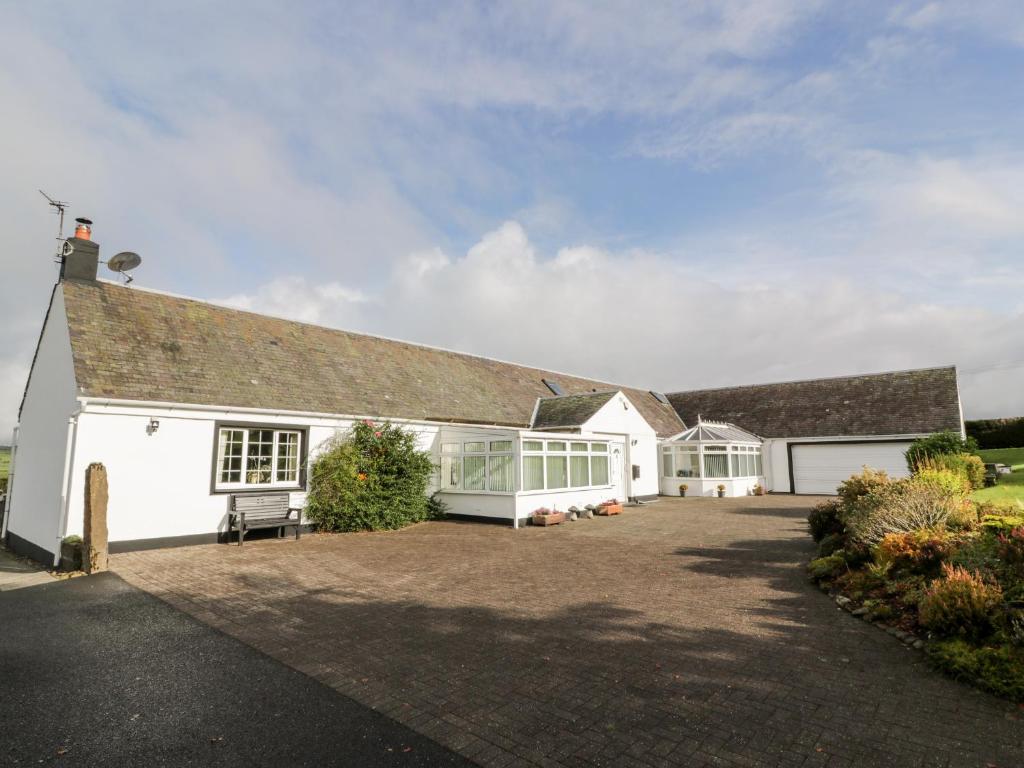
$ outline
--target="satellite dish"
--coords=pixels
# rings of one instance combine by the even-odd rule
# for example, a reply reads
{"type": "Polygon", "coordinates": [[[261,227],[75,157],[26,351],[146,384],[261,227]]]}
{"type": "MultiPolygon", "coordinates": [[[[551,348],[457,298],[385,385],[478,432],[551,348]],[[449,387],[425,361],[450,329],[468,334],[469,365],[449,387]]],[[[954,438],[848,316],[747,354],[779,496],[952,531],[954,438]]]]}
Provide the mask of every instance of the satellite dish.
{"type": "Polygon", "coordinates": [[[126,273],[138,267],[141,263],[141,258],[137,253],[127,251],[116,254],[107,261],[108,268],[113,271],[119,273],[126,273]]]}

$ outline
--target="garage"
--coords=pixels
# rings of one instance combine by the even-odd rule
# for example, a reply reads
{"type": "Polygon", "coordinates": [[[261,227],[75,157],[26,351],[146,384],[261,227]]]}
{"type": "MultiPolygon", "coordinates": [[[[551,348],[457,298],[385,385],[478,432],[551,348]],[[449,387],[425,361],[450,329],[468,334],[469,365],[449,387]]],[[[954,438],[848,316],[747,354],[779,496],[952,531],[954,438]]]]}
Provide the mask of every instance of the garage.
{"type": "Polygon", "coordinates": [[[794,492],[798,494],[813,494],[834,495],[838,485],[852,475],[859,474],[864,466],[885,471],[892,477],[903,477],[909,474],[906,466],[905,453],[911,442],[872,442],[852,441],[841,443],[794,443],[790,444],[793,485],[794,492]]]}

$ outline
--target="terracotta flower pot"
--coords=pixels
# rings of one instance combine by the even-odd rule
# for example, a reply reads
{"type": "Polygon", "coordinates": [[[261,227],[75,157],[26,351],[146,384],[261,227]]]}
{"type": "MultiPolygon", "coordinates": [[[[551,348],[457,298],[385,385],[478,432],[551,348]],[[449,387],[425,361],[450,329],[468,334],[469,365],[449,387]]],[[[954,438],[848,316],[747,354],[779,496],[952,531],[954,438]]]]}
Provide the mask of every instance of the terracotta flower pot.
{"type": "Polygon", "coordinates": [[[536,515],[532,517],[533,524],[543,526],[557,525],[565,520],[565,513],[560,511],[545,515],[536,515]]]}
{"type": "Polygon", "coordinates": [[[599,505],[597,514],[605,516],[617,515],[623,512],[623,504],[610,505],[599,505]]]}

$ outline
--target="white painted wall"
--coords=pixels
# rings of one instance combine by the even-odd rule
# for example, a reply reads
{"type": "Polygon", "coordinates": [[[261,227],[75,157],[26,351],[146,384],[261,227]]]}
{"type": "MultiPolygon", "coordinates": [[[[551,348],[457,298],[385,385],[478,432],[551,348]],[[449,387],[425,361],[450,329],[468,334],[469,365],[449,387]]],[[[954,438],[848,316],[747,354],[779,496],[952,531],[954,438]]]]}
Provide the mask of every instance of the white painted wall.
{"type": "MultiPolygon", "coordinates": [[[[83,525],[85,474],[89,463],[102,462],[107,467],[109,486],[108,529],[111,543],[222,532],[226,529],[231,494],[210,489],[215,465],[216,422],[308,428],[309,457],[314,458],[327,440],[351,427],[353,419],[166,404],[107,402],[83,398],[71,471],[69,512],[65,534],[81,534],[83,525]],[[152,434],[146,429],[151,419],[159,420],[159,428],[152,434]]],[[[443,495],[451,513],[511,520],[516,516],[525,517],[541,505],[560,509],[626,497],[630,462],[641,464],[641,479],[628,493],[644,495],[657,493],[657,439],[654,431],[624,396],[616,396],[588,424],[579,437],[608,440],[612,449],[618,447],[623,457],[622,472],[616,478],[614,459],[610,463],[611,483],[604,488],[507,494],[447,492],[443,495]],[[591,424],[602,427],[600,431],[588,429],[591,424]]],[[[395,421],[419,434],[418,445],[438,459],[441,440],[490,439],[515,439],[518,430],[455,425],[451,426],[395,421]]],[[[522,467],[516,454],[516,486],[522,467]]],[[[302,504],[303,494],[293,493],[293,503],[302,504]]],[[[431,492],[438,486],[436,474],[431,492]]]]}
{"type": "Polygon", "coordinates": [[[674,496],[679,496],[679,484],[684,483],[688,485],[686,497],[717,497],[719,484],[725,485],[725,497],[738,497],[752,495],[754,484],[764,485],[764,477],[751,477],[749,478],[733,478],[713,479],[691,478],[662,478],[661,489],[663,495],[674,496]]]}
{"type": "Polygon", "coordinates": [[[769,492],[787,493],[791,491],[789,476],[789,467],[787,449],[787,441],[783,439],[772,439],[764,441],[762,449],[763,461],[763,467],[765,474],[766,487],[769,492]]]}
{"type": "Polygon", "coordinates": [[[64,474],[69,436],[69,420],[77,410],[76,387],[70,341],[61,286],[57,286],[54,292],[29,381],[19,424],[15,471],[10,491],[11,495],[7,530],[51,553],[59,552],[60,533],[59,529],[64,503],[64,474]]]}
{"type": "Polygon", "coordinates": [[[627,489],[625,494],[631,497],[642,496],[653,496],[659,494],[658,441],[656,432],[623,393],[619,392],[582,426],[582,430],[624,437],[625,451],[625,472],[627,489]],[[634,482],[631,477],[631,468],[634,464],[640,466],[640,478],[634,482]]]}
{"type": "MultiPolygon", "coordinates": [[[[85,470],[91,462],[102,462],[107,469],[109,486],[108,533],[111,542],[203,534],[225,531],[231,494],[211,491],[216,436],[214,422],[308,427],[309,455],[313,459],[328,439],[347,430],[353,423],[351,419],[237,411],[194,410],[184,407],[129,406],[88,403],[79,419],[78,440],[74,457],[67,534],[81,534],[83,524],[85,470]],[[146,428],[151,418],[159,419],[159,430],[150,435],[146,428]]],[[[406,424],[402,425],[418,434],[419,448],[433,451],[438,425],[406,424]]],[[[292,502],[298,505],[304,501],[304,493],[292,492],[292,502]]]]}

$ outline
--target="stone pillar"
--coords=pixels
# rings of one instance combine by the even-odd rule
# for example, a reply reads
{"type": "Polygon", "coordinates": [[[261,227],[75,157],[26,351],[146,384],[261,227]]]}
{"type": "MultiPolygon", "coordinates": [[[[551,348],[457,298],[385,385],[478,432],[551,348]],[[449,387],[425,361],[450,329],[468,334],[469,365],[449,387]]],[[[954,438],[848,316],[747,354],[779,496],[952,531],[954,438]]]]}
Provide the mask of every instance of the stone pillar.
{"type": "Polygon", "coordinates": [[[94,573],[107,570],[108,564],[108,538],[107,517],[108,493],[107,472],[102,463],[91,463],[86,471],[83,558],[83,566],[86,573],[94,573]]]}

